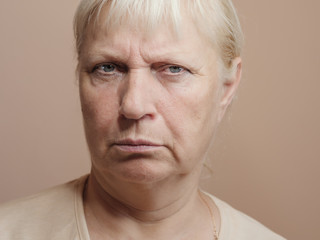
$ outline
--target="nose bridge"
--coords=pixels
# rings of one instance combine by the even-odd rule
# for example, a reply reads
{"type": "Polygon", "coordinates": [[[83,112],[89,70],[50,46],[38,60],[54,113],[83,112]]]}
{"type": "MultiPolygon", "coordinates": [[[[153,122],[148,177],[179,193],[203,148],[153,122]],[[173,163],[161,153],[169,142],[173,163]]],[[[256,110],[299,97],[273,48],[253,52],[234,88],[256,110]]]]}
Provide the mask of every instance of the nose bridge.
{"type": "Polygon", "coordinates": [[[146,71],[140,70],[130,71],[124,84],[121,96],[120,105],[120,114],[129,119],[133,119],[137,120],[142,118],[147,115],[152,116],[154,112],[153,109],[153,102],[151,98],[150,90],[151,90],[150,86],[152,82],[151,76],[146,71]]]}

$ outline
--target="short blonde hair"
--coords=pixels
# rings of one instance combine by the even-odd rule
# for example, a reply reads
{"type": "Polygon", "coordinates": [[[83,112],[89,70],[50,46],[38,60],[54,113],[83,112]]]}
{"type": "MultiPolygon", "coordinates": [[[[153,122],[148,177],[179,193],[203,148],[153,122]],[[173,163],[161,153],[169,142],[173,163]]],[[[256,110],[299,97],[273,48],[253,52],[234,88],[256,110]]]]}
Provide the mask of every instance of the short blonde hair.
{"type": "Polygon", "coordinates": [[[243,35],[238,17],[235,9],[231,0],[136,0],[81,0],[76,12],[74,20],[74,31],[78,56],[80,56],[82,47],[89,24],[95,24],[103,7],[108,7],[108,12],[106,16],[105,22],[107,30],[112,30],[123,22],[143,26],[144,31],[150,31],[155,29],[161,23],[165,22],[172,25],[178,32],[181,16],[182,8],[186,10],[186,14],[192,18],[200,32],[204,34],[218,51],[219,57],[224,73],[225,78],[234,70],[233,59],[240,56],[243,43],[243,35]]]}

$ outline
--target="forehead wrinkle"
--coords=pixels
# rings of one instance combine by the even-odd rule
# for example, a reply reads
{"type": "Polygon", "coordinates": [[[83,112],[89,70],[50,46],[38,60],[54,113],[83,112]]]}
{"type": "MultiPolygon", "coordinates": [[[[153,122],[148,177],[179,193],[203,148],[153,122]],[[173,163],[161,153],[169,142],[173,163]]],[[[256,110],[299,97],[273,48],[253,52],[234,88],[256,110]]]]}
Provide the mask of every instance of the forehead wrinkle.
{"type": "Polygon", "coordinates": [[[130,59],[135,58],[137,54],[135,52],[134,47],[130,38],[126,37],[121,37],[121,35],[115,34],[109,34],[105,35],[101,34],[98,37],[92,38],[88,42],[88,46],[84,57],[94,58],[118,61],[124,63],[130,61],[130,59]]]}
{"type": "Polygon", "coordinates": [[[111,48],[97,48],[88,52],[87,54],[90,59],[104,60],[105,59],[111,61],[127,62],[128,57],[121,53],[117,51],[113,51],[115,50],[111,48]]]}
{"type": "MultiPolygon", "coordinates": [[[[207,44],[206,40],[202,38],[194,27],[194,25],[185,24],[180,30],[180,34],[170,31],[166,25],[162,25],[154,35],[150,36],[150,35],[145,38],[140,46],[140,51],[146,62],[168,61],[172,61],[185,62],[189,60],[197,57],[203,47],[204,44],[207,44]],[[193,50],[190,49],[190,44],[193,45],[193,50]],[[200,38],[197,37],[200,36],[200,38]],[[188,41],[185,40],[188,39],[188,41]]],[[[206,54],[212,49],[206,51],[206,54]]]]}
{"type": "MultiPolygon", "coordinates": [[[[182,65],[183,67],[187,67],[194,70],[199,70],[205,63],[206,58],[199,58],[200,51],[190,51],[190,46],[185,45],[184,41],[179,41],[182,39],[176,38],[167,39],[164,41],[159,41],[156,37],[154,41],[150,41],[140,47],[141,56],[143,57],[145,62],[152,63],[158,63],[162,62],[164,63],[182,65]]],[[[207,53],[211,51],[208,49],[205,54],[209,54],[207,53]]]]}
{"type": "Polygon", "coordinates": [[[171,60],[182,58],[178,56],[186,55],[187,53],[184,49],[179,46],[178,41],[165,41],[161,42],[156,40],[149,40],[151,41],[146,41],[141,44],[140,47],[139,51],[145,62],[151,63],[165,61],[163,62],[169,61],[173,61],[171,60]]]}

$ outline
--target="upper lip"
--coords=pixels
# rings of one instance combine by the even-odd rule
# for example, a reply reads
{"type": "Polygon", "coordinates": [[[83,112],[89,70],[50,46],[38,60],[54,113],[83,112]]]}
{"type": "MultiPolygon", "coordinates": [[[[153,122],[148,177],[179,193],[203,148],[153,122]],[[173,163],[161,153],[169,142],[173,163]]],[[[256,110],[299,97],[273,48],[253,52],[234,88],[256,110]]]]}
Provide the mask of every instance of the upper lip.
{"type": "Polygon", "coordinates": [[[162,145],[148,140],[140,139],[121,139],[123,140],[118,140],[113,144],[116,145],[128,145],[137,146],[141,145],[152,146],[160,146],[162,145]]]}

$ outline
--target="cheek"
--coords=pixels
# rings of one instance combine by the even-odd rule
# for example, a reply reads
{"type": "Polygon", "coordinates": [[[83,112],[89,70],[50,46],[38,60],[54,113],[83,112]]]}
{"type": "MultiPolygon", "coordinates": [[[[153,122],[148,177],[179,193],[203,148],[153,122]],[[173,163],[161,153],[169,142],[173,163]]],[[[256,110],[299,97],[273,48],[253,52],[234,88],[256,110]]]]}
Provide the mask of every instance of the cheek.
{"type": "Polygon", "coordinates": [[[90,139],[99,139],[99,136],[103,137],[104,134],[109,131],[110,127],[115,125],[118,114],[118,103],[116,100],[117,98],[112,91],[108,91],[105,89],[97,89],[88,84],[84,83],[80,85],[80,95],[82,111],[86,133],[90,139]]]}
{"type": "Polygon", "coordinates": [[[171,129],[177,129],[177,134],[180,132],[182,140],[189,136],[193,137],[196,135],[203,134],[203,131],[207,131],[214,127],[219,110],[219,100],[218,89],[216,85],[212,84],[212,85],[201,86],[197,86],[193,89],[180,93],[170,94],[171,96],[168,106],[166,109],[168,114],[166,115],[172,119],[167,121],[168,124],[172,125],[171,129]]]}
{"type": "Polygon", "coordinates": [[[213,85],[197,86],[186,91],[180,91],[170,92],[164,99],[161,104],[162,108],[161,112],[165,119],[166,126],[171,132],[173,140],[173,150],[179,162],[183,162],[186,170],[193,168],[196,163],[203,159],[212,140],[217,123],[218,103],[219,100],[217,86],[213,85]]]}

